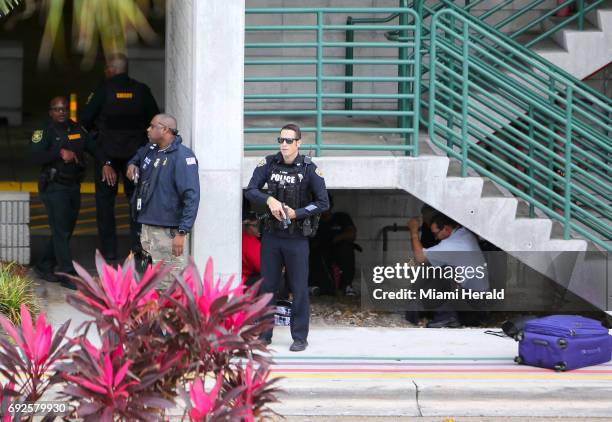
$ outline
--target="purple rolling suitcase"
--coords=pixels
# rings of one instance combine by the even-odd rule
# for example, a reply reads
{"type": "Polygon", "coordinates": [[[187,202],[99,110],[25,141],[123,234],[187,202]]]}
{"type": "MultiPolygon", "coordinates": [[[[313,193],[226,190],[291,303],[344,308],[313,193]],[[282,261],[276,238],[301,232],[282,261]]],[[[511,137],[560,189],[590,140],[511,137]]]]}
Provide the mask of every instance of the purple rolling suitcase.
{"type": "Polygon", "coordinates": [[[517,363],[563,371],[604,363],[610,361],[612,357],[612,336],[608,335],[608,330],[598,321],[576,315],[555,315],[526,321],[523,332],[519,336],[519,355],[514,359],[517,363]]]}

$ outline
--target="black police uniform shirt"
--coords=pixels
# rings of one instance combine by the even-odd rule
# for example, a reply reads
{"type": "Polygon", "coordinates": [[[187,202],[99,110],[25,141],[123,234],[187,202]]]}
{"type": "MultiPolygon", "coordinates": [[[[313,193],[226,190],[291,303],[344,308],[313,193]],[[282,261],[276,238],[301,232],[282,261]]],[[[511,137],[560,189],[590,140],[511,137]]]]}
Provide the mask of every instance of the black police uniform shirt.
{"type": "Polygon", "coordinates": [[[83,124],[88,130],[94,127],[99,131],[98,139],[101,161],[130,159],[140,147],[147,143],[146,129],[153,117],[159,113],[159,108],[148,86],[129,77],[124,73],[112,77],[104,81],[89,97],[81,118],[83,124]]]}
{"type": "Polygon", "coordinates": [[[82,177],[85,167],[85,162],[84,151],[95,156],[95,143],[90,137],[84,128],[71,120],[66,121],[66,123],[59,123],[49,119],[42,129],[36,130],[33,133],[30,144],[31,158],[34,163],[41,165],[43,171],[51,167],[57,170],[56,181],[67,183],[78,183],[82,177]],[[74,152],[77,156],[79,163],[73,162],[65,163],[60,156],[60,149],[66,149],[74,152]]]}
{"type": "MultiPolygon", "coordinates": [[[[270,155],[259,162],[246,189],[245,196],[251,201],[264,206],[270,194],[260,191],[268,182],[281,183],[288,185],[300,184],[300,191],[299,206],[294,208],[296,215],[296,220],[300,221],[312,216],[319,215],[330,207],[323,174],[313,162],[305,163],[306,156],[299,154],[291,165],[285,164],[281,152],[274,155],[270,155]],[[306,171],[302,170],[298,173],[293,172],[300,166],[306,166],[306,171]],[[303,172],[303,181],[299,179],[303,172]],[[274,172],[274,167],[281,170],[274,172]]],[[[274,230],[274,235],[281,237],[303,237],[300,229],[294,226],[293,230],[274,230]]]]}

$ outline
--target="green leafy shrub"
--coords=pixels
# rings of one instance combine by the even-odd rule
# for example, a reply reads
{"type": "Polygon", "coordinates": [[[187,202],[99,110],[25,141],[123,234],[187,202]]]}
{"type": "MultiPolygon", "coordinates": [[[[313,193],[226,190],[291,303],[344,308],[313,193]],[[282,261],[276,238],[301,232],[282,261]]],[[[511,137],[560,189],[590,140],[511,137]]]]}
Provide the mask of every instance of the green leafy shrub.
{"type": "Polygon", "coordinates": [[[0,262],[0,313],[6,316],[14,323],[20,323],[20,307],[23,303],[33,315],[38,313],[38,307],[34,299],[33,284],[32,280],[27,275],[27,269],[14,263],[4,263],[0,262]]]}

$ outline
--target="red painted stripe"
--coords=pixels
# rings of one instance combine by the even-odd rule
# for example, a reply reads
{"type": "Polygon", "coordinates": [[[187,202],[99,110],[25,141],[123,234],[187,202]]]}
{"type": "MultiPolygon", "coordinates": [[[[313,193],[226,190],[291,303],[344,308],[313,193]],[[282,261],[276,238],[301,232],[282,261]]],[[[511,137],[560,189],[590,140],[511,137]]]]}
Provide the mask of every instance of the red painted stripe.
{"type": "MultiPolygon", "coordinates": [[[[364,368],[360,369],[332,368],[334,369],[324,368],[311,368],[307,369],[289,368],[285,369],[281,368],[272,368],[272,372],[295,373],[535,373],[554,373],[555,371],[547,369],[541,368],[524,369],[520,368],[514,369],[408,369],[404,370],[392,369],[368,369],[364,368]]],[[[612,370],[597,370],[580,369],[570,371],[570,373],[595,374],[612,374],[612,370]]]]}

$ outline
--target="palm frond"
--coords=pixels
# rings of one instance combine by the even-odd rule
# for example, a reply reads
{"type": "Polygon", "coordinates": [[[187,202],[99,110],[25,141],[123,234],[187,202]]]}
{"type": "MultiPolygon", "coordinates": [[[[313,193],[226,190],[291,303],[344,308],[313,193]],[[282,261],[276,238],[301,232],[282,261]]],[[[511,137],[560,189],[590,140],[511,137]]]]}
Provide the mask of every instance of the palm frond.
{"type": "Polygon", "coordinates": [[[4,17],[6,15],[13,9],[20,4],[21,0],[0,0],[0,18],[4,17]]]}

